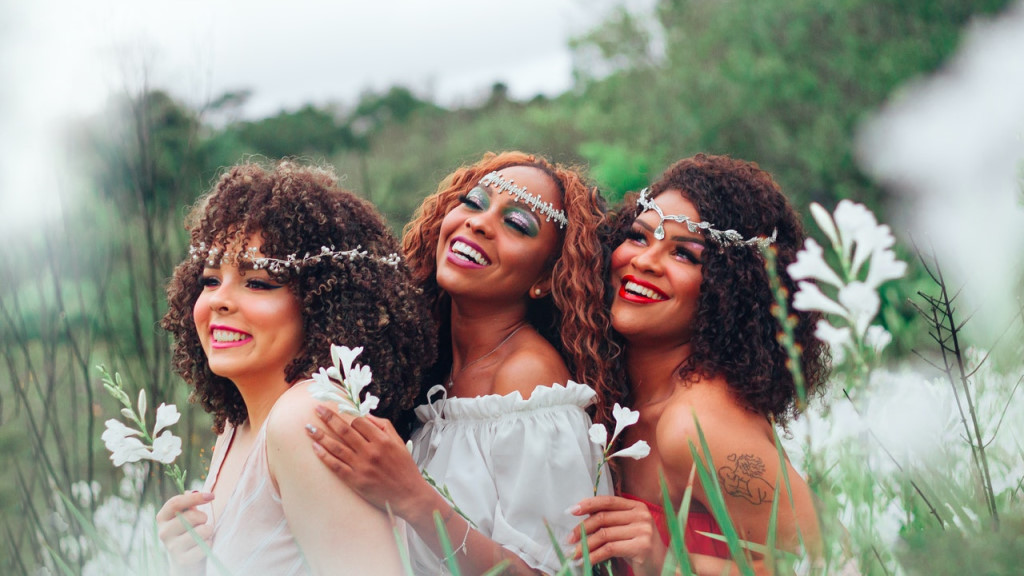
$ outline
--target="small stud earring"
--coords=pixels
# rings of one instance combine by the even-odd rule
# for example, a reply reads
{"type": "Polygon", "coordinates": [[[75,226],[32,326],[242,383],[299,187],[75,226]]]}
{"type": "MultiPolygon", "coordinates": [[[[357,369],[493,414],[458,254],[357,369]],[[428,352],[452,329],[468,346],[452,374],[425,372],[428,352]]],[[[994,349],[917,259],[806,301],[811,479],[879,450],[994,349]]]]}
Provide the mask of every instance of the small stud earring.
{"type": "Polygon", "coordinates": [[[541,290],[540,288],[536,288],[534,289],[534,293],[536,296],[540,296],[542,291],[541,290]]]}

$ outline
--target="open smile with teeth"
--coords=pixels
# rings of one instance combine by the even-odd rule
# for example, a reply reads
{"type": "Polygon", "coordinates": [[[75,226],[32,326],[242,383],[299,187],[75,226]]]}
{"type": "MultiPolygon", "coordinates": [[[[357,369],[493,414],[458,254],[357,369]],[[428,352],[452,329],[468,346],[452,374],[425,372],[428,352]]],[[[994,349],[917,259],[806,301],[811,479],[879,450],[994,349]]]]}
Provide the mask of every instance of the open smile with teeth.
{"type": "Polygon", "coordinates": [[[626,292],[643,297],[648,299],[661,301],[668,299],[664,295],[649,288],[641,285],[633,281],[625,281],[623,286],[626,292]]]}
{"type": "Polygon", "coordinates": [[[251,337],[245,333],[231,330],[215,329],[212,332],[213,341],[219,343],[226,343],[237,342],[248,339],[251,337]]]}
{"type": "Polygon", "coordinates": [[[451,252],[465,259],[482,266],[490,265],[490,261],[485,258],[481,253],[462,241],[456,241],[452,243],[451,252]]]}

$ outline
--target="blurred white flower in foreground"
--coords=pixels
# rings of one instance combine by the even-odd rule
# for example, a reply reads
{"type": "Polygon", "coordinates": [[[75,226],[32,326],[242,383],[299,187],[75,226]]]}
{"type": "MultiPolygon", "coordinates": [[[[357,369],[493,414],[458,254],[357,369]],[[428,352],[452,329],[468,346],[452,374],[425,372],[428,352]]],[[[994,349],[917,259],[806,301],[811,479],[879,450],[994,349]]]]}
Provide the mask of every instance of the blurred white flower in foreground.
{"type": "Polygon", "coordinates": [[[365,416],[378,406],[380,399],[367,391],[365,398],[361,398],[362,392],[372,381],[372,372],[369,366],[353,365],[355,358],[363,351],[362,347],[350,348],[343,346],[331,345],[331,352],[333,366],[320,369],[311,375],[315,382],[308,388],[311,395],[318,400],[337,403],[339,413],[346,413],[355,416],[365,416]]]}
{"type": "Polygon", "coordinates": [[[965,35],[961,48],[940,73],[901,90],[878,116],[864,127],[858,141],[858,153],[866,170],[903,197],[903,209],[910,233],[925,250],[933,249],[948,271],[949,285],[958,289],[964,283],[964,296],[980,317],[967,328],[998,334],[1005,326],[1005,320],[1016,312],[1024,270],[1024,217],[1020,172],[1024,154],[1024,2],[1017,2],[996,20],[976,20],[965,35]]]}
{"type": "Polygon", "coordinates": [[[613,408],[613,417],[616,423],[610,442],[607,436],[607,430],[603,424],[593,424],[588,431],[591,442],[602,448],[602,460],[598,465],[594,488],[595,496],[599,486],[603,468],[612,457],[627,457],[639,460],[649,455],[650,447],[646,441],[640,440],[628,447],[611,454],[608,453],[621,431],[625,428],[636,423],[639,418],[639,411],[635,411],[616,403],[613,408]]]}
{"type": "Polygon", "coordinates": [[[799,291],[794,295],[793,308],[805,311],[816,311],[831,315],[844,325],[837,326],[824,318],[817,323],[815,336],[830,345],[835,363],[840,364],[851,355],[860,362],[868,352],[875,357],[891,340],[891,336],[881,326],[870,326],[880,307],[878,289],[883,282],[904,276],[907,263],[897,260],[892,250],[895,240],[888,225],[878,223],[873,213],[864,206],[847,200],[841,200],[832,216],[820,204],[812,203],[811,212],[817,224],[829,240],[839,269],[835,270],[827,263],[824,249],[812,238],[807,239],[795,262],[786,267],[789,275],[798,282],[799,291]],[[822,287],[827,288],[835,297],[827,296],[822,287]]]}

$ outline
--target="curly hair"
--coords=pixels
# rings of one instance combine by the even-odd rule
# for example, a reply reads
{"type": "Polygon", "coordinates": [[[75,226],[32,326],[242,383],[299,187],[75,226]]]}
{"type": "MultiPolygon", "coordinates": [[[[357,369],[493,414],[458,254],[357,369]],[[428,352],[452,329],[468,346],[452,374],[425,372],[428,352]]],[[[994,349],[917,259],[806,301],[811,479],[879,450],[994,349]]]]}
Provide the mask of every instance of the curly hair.
{"type": "Polygon", "coordinates": [[[212,373],[199,339],[192,310],[202,289],[200,280],[207,255],[201,248],[236,246],[243,253],[250,235],[258,232],[262,239],[261,253],[270,258],[319,253],[324,246],[340,250],[360,248],[370,253],[368,257],[337,260],[326,259],[298,267],[267,270],[272,279],[287,286],[300,302],[304,333],[302,351],[285,367],[285,379],[293,384],[320,368],[331,365],[330,343],[365,347],[359,360],[373,370],[372,392],[381,399],[375,414],[391,419],[402,433],[409,434],[412,422],[411,408],[418,395],[423,370],[433,362],[436,353],[435,328],[426,302],[406,266],[388,264],[383,257],[400,252],[398,242],[372,204],[338,188],[333,172],[322,168],[301,166],[286,160],[271,166],[249,163],[231,167],[207,194],[200,198],[186,220],[193,248],[202,247],[177,266],[167,288],[168,310],[160,324],[174,336],[173,366],[193,388],[191,399],[213,415],[215,432],[222,433],[226,421],[236,426],[247,420],[247,408],[232,381],[212,373]]]}
{"type": "MultiPolygon", "coordinates": [[[[771,311],[775,301],[763,259],[756,246],[723,246],[710,243],[702,255],[703,269],[690,356],[679,366],[680,376],[689,380],[702,376],[720,375],[727,381],[737,398],[752,410],[769,417],[784,426],[795,414],[797,393],[793,377],[787,366],[787,352],[777,339],[778,323],[771,311]]],[[[794,311],[791,304],[796,284],[785,271],[803,244],[805,234],[800,218],[769,173],[759,168],[757,164],[724,156],[698,155],[674,163],[649,190],[654,197],[669,191],[678,191],[695,206],[701,219],[719,230],[736,229],[744,238],[769,237],[777,229],[777,237],[771,248],[776,252],[778,273],[797,321],[794,331],[796,343],[801,351],[801,367],[809,396],[820,391],[830,369],[827,348],[812,334],[820,314],[794,311]]],[[[627,196],[612,218],[609,243],[614,247],[620,246],[637,215],[635,193],[627,196]]]]}
{"type": "Polygon", "coordinates": [[[448,370],[451,361],[449,320],[450,298],[438,285],[436,279],[436,255],[442,221],[447,213],[458,205],[460,196],[476,185],[487,173],[513,166],[529,166],[544,171],[558,187],[568,222],[562,237],[560,251],[553,263],[551,294],[544,298],[530,301],[527,316],[531,323],[560,353],[575,378],[592,386],[598,394],[597,421],[610,421],[611,405],[625,395],[625,386],[621,380],[611,377],[611,347],[616,345],[611,339],[610,316],[605,301],[606,289],[602,273],[607,259],[607,248],[602,244],[599,230],[604,224],[606,203],[596,188],[585,181],[578,170],[552,163],[539,156],[516,151],[486,154],[477,163],[459,168],[442,180],[436,192],[424,200],[404,230],[403,250],[412,273],[432,302],[435,315],[440,325],[438,377],[448,370]]]}

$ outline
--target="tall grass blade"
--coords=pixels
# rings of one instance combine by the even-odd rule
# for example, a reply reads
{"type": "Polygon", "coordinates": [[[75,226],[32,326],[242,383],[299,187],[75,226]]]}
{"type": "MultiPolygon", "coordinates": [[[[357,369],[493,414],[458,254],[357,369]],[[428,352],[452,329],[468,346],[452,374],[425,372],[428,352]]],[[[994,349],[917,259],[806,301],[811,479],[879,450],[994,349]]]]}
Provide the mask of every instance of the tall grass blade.
{"type": "Polygon", "coordinates": [[[461,572],[451,544],[449,536],[439,511],[435,510],[433,514],[439,540],[441,544],[444,555],[444,562],[453,576],[460,576],[461,572]]]}

